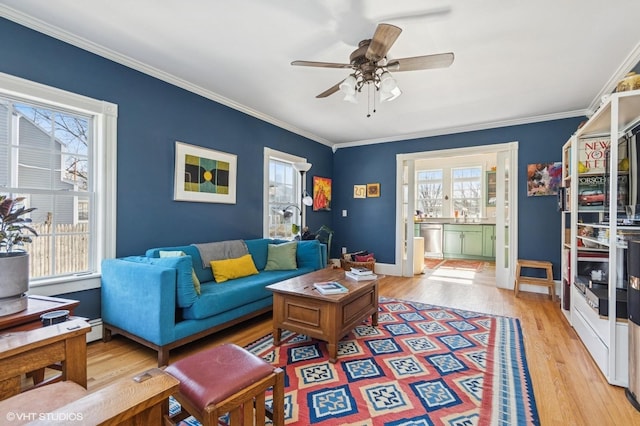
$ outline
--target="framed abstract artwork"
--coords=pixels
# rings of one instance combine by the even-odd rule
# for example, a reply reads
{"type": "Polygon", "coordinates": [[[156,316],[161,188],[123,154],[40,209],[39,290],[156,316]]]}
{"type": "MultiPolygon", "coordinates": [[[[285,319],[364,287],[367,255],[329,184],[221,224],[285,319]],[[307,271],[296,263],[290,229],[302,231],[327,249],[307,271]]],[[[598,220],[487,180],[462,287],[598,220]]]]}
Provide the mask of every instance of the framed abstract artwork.
{"type": "Polygon", "coordinates": [[[562,162],[554,162],[552,163],[542,163],[528,164],[527,169],[527,196],[544,196],[557,195],[561,183],[562,173],[562,162]]]}
{"type": "Polygon", "coordinates": [[[366,198],[366,185],[354,185],[353,199],[354,198],[366,198]]]}
{"type": "Polygon", "coordinates": [[[313,176],[313,211],[319,211],[324,210],[328,211],[331,210],[331,179],[317,176],[313,176]]]}
{"type": "Polygon", "coordinates": [[[236,204],[236,187],[237,159],[236,155],[221,152],[176,141],[175,152],[174,201],[184,201],[220,203],[236,204]]]}

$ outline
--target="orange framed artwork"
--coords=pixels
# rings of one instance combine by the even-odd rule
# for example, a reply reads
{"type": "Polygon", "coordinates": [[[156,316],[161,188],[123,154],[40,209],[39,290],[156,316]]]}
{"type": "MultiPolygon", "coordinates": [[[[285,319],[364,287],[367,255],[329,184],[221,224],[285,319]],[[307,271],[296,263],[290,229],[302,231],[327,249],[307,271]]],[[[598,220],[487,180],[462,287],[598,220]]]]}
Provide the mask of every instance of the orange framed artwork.
{"type": "Polygon", "coordinates": [[[325,210],[327,211],[331,210],[331,179],[317,176],[313,176],[313,211],[320,211],[325,210]]]}

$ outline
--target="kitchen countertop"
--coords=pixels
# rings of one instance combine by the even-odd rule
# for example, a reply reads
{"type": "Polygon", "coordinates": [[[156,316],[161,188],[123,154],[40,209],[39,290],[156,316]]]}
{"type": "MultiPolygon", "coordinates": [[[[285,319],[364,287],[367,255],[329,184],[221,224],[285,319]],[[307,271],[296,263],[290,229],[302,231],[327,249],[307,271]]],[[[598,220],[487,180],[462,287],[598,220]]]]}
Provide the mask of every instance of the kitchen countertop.
{"type": "Polygon", "coordinates": [[[439,224],[476,225],[495,225],[495,219],[484,218],[476,219],[467,219],[467,221],[461,218],[456,219],[454,218],[428,218],[419,220],[413,222],[416,224],[439,224]]]}

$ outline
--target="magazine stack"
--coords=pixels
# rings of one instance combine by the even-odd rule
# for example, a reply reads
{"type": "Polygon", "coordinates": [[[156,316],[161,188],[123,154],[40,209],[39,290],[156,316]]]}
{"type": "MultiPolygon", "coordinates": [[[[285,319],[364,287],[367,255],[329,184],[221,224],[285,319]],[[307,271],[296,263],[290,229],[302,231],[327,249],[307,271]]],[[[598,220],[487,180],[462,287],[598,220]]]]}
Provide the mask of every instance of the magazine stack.
{"type": "Polygon", "coordinates": [[[359,267],[352,267],[349,271],[345,271],[345,275],[349,278],[358,281],[373,280],[377,279],[377,275],[373,273],[370,269],[359,267]]]}

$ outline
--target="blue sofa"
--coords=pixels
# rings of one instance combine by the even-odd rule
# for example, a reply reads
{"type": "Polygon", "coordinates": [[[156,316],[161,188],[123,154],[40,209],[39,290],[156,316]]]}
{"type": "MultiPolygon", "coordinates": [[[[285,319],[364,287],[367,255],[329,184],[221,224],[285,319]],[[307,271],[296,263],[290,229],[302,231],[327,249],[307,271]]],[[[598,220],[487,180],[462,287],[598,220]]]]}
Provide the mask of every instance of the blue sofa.
{"type": "Polygon", "coordinates": [[[101,306],[104,329],[104,340],[108,341],[113,333],[120,334],[158,351],[158,366],[168,365],[169,350],[272,310],[272,293],[265,286],[326,267],[327,257],[325,245],[316,240],[299,241],[296,248],[297,269],[283,270],[266,270],[269,244],[279,244],[283,241],[267,239],[244,240],[258,273],[256,274],[219,283],[215,282],[212,269],[203,267],[199,250],[191,245],[148,249],[146,255],[104,260],[102,266],[101,306]],[[182,251],[186,257],[160,258],[160,251],[182,251]],[[196,274],[200,283],[200,295],[195,288],[191,273],[196,274]]]}

